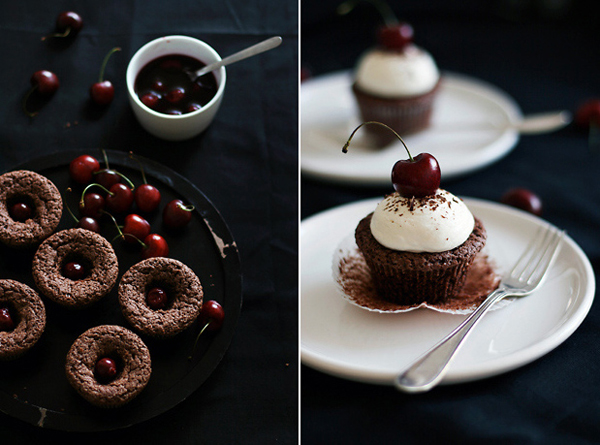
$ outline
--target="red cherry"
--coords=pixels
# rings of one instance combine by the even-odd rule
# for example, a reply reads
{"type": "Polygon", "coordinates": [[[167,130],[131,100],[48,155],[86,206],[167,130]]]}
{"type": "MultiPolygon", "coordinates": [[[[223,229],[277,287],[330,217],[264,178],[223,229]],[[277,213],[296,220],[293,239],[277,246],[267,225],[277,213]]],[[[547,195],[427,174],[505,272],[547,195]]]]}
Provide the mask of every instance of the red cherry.
{"type": "Polygon", "coordinates": [[[84,278],[86,273],[85,269],[83,265],[74,261],[70,261],[72,262],[68,262],[63,266],[62,273],[63,276],[70,279],[74,281],[80,280],[84,278]]]}
{"type": "Polygon", "coordinates": [[[114,95],[114,87],[112,83],[107,80],[102,81],[94,83],[90,88],[90,97],[93,102],[99,105],[104,106],[109,104],[112,102],[114,95]]]}
{"type": "Polygon", "coordinates": [[[95,175],[95,181],[107,189],[110,189],[114,185],[121,182],[121,177],[116,170],[109,169],[105,169],[98,171],[95,175]]]}
{"type": "Polygon", "coordinates": [[[166,109],[165,114],[172,115],[180,115],[184,114],[179,110],[173,109],[169,110],[167,110],[166,109]]]}
{"type": "Polygon", "coordinates": [[[411,159],[397,161],[392,170],[392,182],[395,190],[403,197],[423,197],[435,194],[440,185],[441,173],[437,160],[430,153],[422,153],[411,159]]]}
{"type": "Polygon", "coordinates": [[[103,357],[96,362],[95,367],[95,373],[96,377],[99,381],[106,382],[113,380],[117,376],[118,370],[116,362],[112,359],[108,357],[103,357]]]}
{"type": "Polygon", "coordinates": [[[12,205],[9,210],[10,215],[15,221],[20,222],[24,222],[29,219],[33,216],[33,210],[29,204],[21,202],[19,202],[12,205]]]}
{"type": "Polygon", "coordinates": [[[104,74],[107,63],[113,53],[121,50],[121,48],[117,47],[112,49],[111,49],[104,59],[101,68],[98,82],[91,85],[90,92],[90,97],[93,102],[101,106],[106,106],[112,102],[114,95],[114,85],[109,81],[104,79],[104,74]]]}
{"type": "Polygon", "coordinates": [[[152,87],[153,89],[157,91],[165,91],[166,87],[161,79],[157,79],[153,82],[152,87]]]}
{"type": "Polygon", "coordinates": [[[134,198],[136,204],[139,209],[143,212],[148,213],[152,212],[157,209],[160,203],[161,199],[161,195],[159,190],[155,187],[151,185],[147,184],[142,184],[135,189],[134,198]]]}
{"type": "Polygon", "coordinates": [[[167,257],[169,252],[168,244],[165,239],[161,236],[157,234],[149,234],[143,241],[144,246],[142,250],[142,257],[145,259],[153,257],[167,257]]]}
{"type": "Polygon", "coordinates": [[[176,199],[169,202],[165,207],[163,211],[163,221],[165,225],[170,228],[180,228],[188,224],[191,220],[192,216],[193,206],[186,206],[180,199],[176,199]]]}
{"type": "Polygon", "coordinates": [[[224,318],[224,311],[222,307],[218,302],[213,300],[209,300],[203,304],[203,305],[198,318],[200,325],[205,326],[205,330],[213,332],[219,330],[223,324],[224,318]]]}
{"type": "Polygon", "coordinates": [[[189,105],[188,106],[186,110],[188,113],[196,111],[201,109],[201,105],[194,103],[193,103],[189,105]]]}
{"type": "Polygon", "coordinates": [[[587,101],[580,106],[579,107],[576,112],[574,121],[580,128],[588,129],[591,125],[600,126],[600,99],[592,99],[587,101]]]}
{"type": "Polygon", "coordinates": [[[536,194],[529,190],[522,188],[513,188],[504,193],[501,198],[502,203],[515,207],[533,214],[539,216],[542,214],[542,201],[536,194]]]}
{"type": "Polygon", "coordinates": [[[77,224],[77,227],[80,228],[84,229],[89,230],[96,233],[100,233],[100,226],[97,220],[91,217],[85,216],[80,219],[77,224]]]}
{"type": "Polygon", "coordinates": [[[378,40],[380,45],[386,49],[396,51],[401,51],[413,41],[413,29],[411,25],[407,23],[398,23],[397,25],[389,26],[385,26],[379,29],[378,34],[378,40]]]}
{"type": "Polygon", "coordinates": [[[134,242],[139,242],[136,240],[144,240],[150,233],[151,227],[148,221],[142,217],[136,214],[128,214],[124,220],[124,224],[122,229],[122,233],[128,236],[124,236],[125,241],[133,243],[134,242]]]}
{"type": "Polygon", "coordinates": [[[133,190],[126,185],[121,183],[116,183],[109,189],[109,193],[106,198],[106,205],[109,210],[115,213],[123,213],[129,210],[133,203],[134,198],[133,194],[133,190]]]}
{"type": "Polygon", "coordinates": [[[70,177],[76,182],[82,184],[88,184],[92,179],[94,172],[100,171],[100,164],[98,160],[91,156],[87,155],[81,155],[70,162],[69,169],[70,177]]]}
{"type": "Polygon", "coordinates": [[[0,331],[10,331],[14,328],[15,324],[10,311],[7,307],[1,307],[0,310],[0,331]]]}
{"type": "Polygon", "coordinates": [[[165,309],[168,299],[167,293],[163,289],[159,288],[152,288],[147,294],[147,302],[150,308],[155,310],[160,309],[165,309]]]}
{"type": "Polygon", "coordinates": [[[30,82],[34,88],[36,88],[39,93],[43,95],[50,95],[56,92],[60,85],[58,78],[53,72],[46,70],[41,70],[33,73],[30,82]]]}
{"type": "Polygon", "coordinates": [[[182,100],[185,96],[185,91],[182,87],[178,87],[169,91],[165,96],[166,100],[172,103],[176,103],[182,100]]]}
{"type": "Polygon", "coordinates": [[[160,99],[160,96],[154,93],[148,93],[143,95],[140,99],[143,104],[152,109],[155,107],[160,99]]]}
{"type": "Polygon", "coordinates": [[[71,11],[66,11],[60,13],[57,18],[56,23],[56,29],[57,33],[42,38],[43,41],[48,37],[66,37],[71,36],[73,37],[79,32],[83,25],[83,21],[80,15],[75,12],[71,11]]]}
{"type": "Polygon", "coordinates": [[[104,197],[97,193],[91,192],[84,194],[79,204],[79,209],[82,216],[90,217],[95,219],[99,219],[104,212],[105,205],[105,201],[104,197]]]}

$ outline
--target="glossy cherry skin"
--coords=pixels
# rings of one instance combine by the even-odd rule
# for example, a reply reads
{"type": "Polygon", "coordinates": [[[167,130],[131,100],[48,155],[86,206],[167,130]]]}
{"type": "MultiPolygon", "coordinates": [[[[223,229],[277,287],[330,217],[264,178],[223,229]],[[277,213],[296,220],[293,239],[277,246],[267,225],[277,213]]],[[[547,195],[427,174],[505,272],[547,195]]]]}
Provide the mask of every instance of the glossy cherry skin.
{"type": "Polygon", "coordinates": [[[134,199],[137,206],[139,210],[143,212],[148,213],[155,211],[158,207],[160,205],[161,197],[160,191],[155,187],[149,184],[142,184],[135,189],[134,195],[134,199]]]}
{"type": "Polygon", "coordinates": [[[62,275],[65,277],[70,279],[74,281],[80,280],[84,278],[86,273],[85,269],[83,265],[74,261],[72,261],[67,263],[63,266],[62,275]]]}
{"type": "Polygon", "coordinates": [[[504,193],[501,198],[501,202],[516,208],[520,209],[538,216],[542,215],[542,208],[543,208],[541,199],[533,192],[524,188],[513,188],[504,193]]]}
{"type": "Polygon", "coordinates": [[[90,97],[92,101],[98,105],[105,106],[111,103],[114,97],[115,92],[113,84],[107,80],[102,81],[94,83],[90,88],[90,97]]]}
{"type": "Polygon", "coordinates": [[[109,193],[106,198],[106,205],[109,210],[115,213],[123,213],[129,210],[133,203],[134,199],[133,190],[126,185],[121,183],[116,183],[109,189],[109,193]]]}
{"type": "Polygon", "coordinates": [[[0,310],[0,331],[10,331],[14,328],[15,324],[10,311],[7,307],[1,307],[0,310]]]}
{"type": "Polygon", "coordinates": [[[103,357],[96,362],[95,367],[95,373],[96,377],[99,381],[106,382],[113,380],[118,374],[118,370],[116,362],[112,359],[108,357],[103,357]]]}
{"type": "Polygon", "coordinates": [[[64,11],[59,14],[56,21],[56,28],[58,32],[64,32],[70,29],[69,35],[73,36],[75,34],[81,29],[83,25],[83,21],[80,15],[75,12],[71,11],[64,11]]]}
{"type": "Polygon", "coordinates": [[[192,210],[188,207],[179,199],[176,199],[171,201],[167,204],[163,210],[163,222],[167,227],[172,228],[180,228],[186,225],[191,221],[192,215],[192,210]]]}
{"type": "Polygon", "coordinates": [[[379,29],[378,34],[379,45],[388,50],[397,51],[401,51],[413,41],[413,29],[411,25],[407,23],[398,23],[397,25],[391,26],[386,26],[379,29]]]}
{"type": "Polygon", "coordinates": [[[25,222],[33,216],[33,210],[29,204],[22,202],[18,202],[13,204],[9,210],[9,214],[15,221],[20,222],[25,222]]]}
{"type": "Polygon", "coordinates": [[[72,160],[69,166],[69,173],[71,178],[76,182],[80,184],[86,184],[90,183],[95,172],[100,171],[100,164],[98,160],[91,156],[87,155],[82,155],[72,160]]]}
{"type": "Polygon", "coordinates": [[[171,90],[165,95],[166,100],[172,103],[176,103],[182,100],[185,96],[185,90],[182,88],[178,87],[171,90]]]}
{"type": "Polygon", "coordinates": [[[144,95],[140,98],[140,99],[143,104],[152,109],[154,109],[160,99],[160,96],[154,93],[148,93],[144,95]]]}
{"type": "Polygon", "coordinates": [[[138,240],[143,241],[150,233],[151,227],[148,221],[142,217],[136,214],[130,214],[125,217],[123,226],[122,231],[125,236],[124,237],[125,241],[132,243],[138,242],[138,240]]]}
{"type": "Polygon", "coordinates": [[[224,319],[224,311],[221,305],[217,301],[213,300],[208,301],[204,302],[198,318],[198,321],[202,327],[206,326],[206,331],[214,332],[220,329],[223,323],[224,319]]]}
{"type": "Polygon", "coordinates": [[[145,246],[142,250],[142,257],[145,259],[153,257],[167,257],[169,253],[168,245],[165,239],[161,236],[157,234],[149,234],[143,241],[145,246]]]}
{"type": "Polygon", "coordinates": [[[109,169],[104,169],[99,171],[95,175],[95,182],[101,185],[107,189],[110,189],[114,185],[121,182],[121,177],[115,170],[109,169]]]}
{"type": "Polygon", "coordinates": [[[401,196],[409,198],[412,197],[423,197],[435,194],[440,185],[441,177],[441,172],[437,161],[430,153],[422,153],[414,157],[412,162],[410,159],[397,161],[392,170],[392,182],[395,189],[401,196]]]}
{"type": "Polygon", "coordinates": [[[97,220],[102,216],[106,205],[105,198],[101,195],[97,193],[91,192],[87,192],[83,197],[83,202],[80,202],[79,209],[81,215],[93,218],[97,220]]]}
{"type": "Polygon", "coordinates": [[[588,129],[591,125],[600,126],[600,99],[590,99],[581,105],[577,110],[575,116],[574,121],[580,128],[588,129]]]}
{"type": "Polygon", "coordinates": [[[55,93],[58,89],[60,85],[59,79],[53,72],[46,70],[41,70],[34,72],[30,80],[33,87],[36,87],[38,92],[43,95],[50,95],[55,93]]]}
{"type": "Polygon", "coordinates": [[[168,296],[166,292],[161,288],[153,288],[148,291],[146,299],[147,303],[150,308],[155,310],[160,309],[164,309],[168,301],[168,296]]]}
{"type": "Polygon", "coordinates": [[[77,224],[77,227],[80,228],[84,229],[89,230],[96,233],[100,233],[100,226],[98,222],[95,218],[85,216],[81,218],[77,224]]]}

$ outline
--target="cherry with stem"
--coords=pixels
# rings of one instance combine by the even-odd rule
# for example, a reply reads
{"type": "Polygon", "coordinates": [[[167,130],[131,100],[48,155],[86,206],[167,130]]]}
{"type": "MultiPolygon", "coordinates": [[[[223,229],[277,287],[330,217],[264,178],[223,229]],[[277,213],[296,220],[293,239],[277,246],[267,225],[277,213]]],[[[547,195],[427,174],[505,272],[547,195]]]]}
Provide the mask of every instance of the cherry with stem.
{"type": "Polygon", "coordinates": [[[167,204],[163,210],[163,222],[165,226],[172,229],[184,227],[186,225],[191,221],[192,213],[195,208],[193,205],[186,205],[181,199],[174,199],[167,204]]]}
{"type": "Polygon", "coordinates": [[[100,170],[100,164],[97,159],[89,155],[81,155],[72,160],[69,165],[69,172],[71,179],[80,184],[88,184],[92,179],[94,173],[100,170]]]}
{"type": "MultiPolygon", "coordinates": [[[[76,223],[76,227],[92,231],[96,233],[100,233],[100,226],[96,218],[89,216],[83,216],[82,218],[78,218],[75,216],[67,202],[65,200],[65,206],[68,212],[76,223]]],[[[67,188],[67,192],[72,192],[72,189],[67,188]]]]}
{"type": "Polygon", "coordinates": [[[36,93],[44,97],[50,97],[58,90],[60,83],[56,74],[47,70],[40,70],[35,72],[34,72],[30,79],[30,82],[32,86],[25,95],[22,102],[23,111],[30,117],[35,117],[38,113],[38,111],[29,111],[27,108],[27,103],[32,94],[36,93]]]}
{"type": "Polygon", "coordinates": [[[143,213],[150,213],[156,210],[160,204],[161,198],[160,191],[155,187],[149,184],[148,183],[142,163],[138,159],[134,157],[133,152],[129,151],[130,158],[136,160],[140,167],[143,183],[143,184],[137,187],[134,194],[134,199],[137,206],[143,213]]]}
{"type": "Polygon", "coordinates": [[[94,83],[90,88],[90,96],[92,101],[98,105],[105,106],[112,102],[114,95],[114,85],[108,80],[104,80],[104,75],[107,63],[113,53],[122,50],[118,47],[115,47],[105,56],[101,68],[98,82],[94,83]]]}
{"type": "Polygon", "coordinates": [[[216,300],[209,300],[203,304],[197,321],[203,326],[196,338],[191,353],[188,357],[188,360],[192,360],[193,355],[196,349],[200,337],[205,331],[210,332],[215,332],[219,330],[223,323],[225,314],[221,305],[216,300]]]}
{"type": "Polygon", "coordinates": [[[56,33],[51,34],[47,36],[42,37],[41,40],[43,41],[50,37],[60,38],[73,37],[80,31],[83,25],[83,21],[80,15],[73,11],[64,11],[59,14],[56,20],[56,33]]]}
{"type": "Polygon", "coordinates": [[[392,131],[404,147],[410,159],[397,161],[393,167],[391,177],[394,188],[401,196],[409,198],[415,197],[419,198],[435,194],[439,187],[441,179],[441,172],[437,161],[430,153],[421,153],[413,158],[406,144],[397,132],[390,127],[382,123],[373,121],[361,123],[352,133],[343,147],[342,152],[347,153],[349,145],[354,135],[363,125],[372,124],[380,125],[392,131]]]}

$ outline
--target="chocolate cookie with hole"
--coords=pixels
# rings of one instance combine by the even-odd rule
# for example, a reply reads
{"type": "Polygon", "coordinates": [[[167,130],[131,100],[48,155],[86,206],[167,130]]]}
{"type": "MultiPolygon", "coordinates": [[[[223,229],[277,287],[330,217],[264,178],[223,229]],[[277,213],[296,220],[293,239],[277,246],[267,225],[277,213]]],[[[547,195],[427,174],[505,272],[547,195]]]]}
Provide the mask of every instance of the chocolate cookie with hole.
{"type": "Polygon", "coordinates": [[[24,170],[17,170],[0,175],[0,242],[12,248],[26,248],[35,246],[48,237],[56,230],[62,215],[63,203],[61,195],[54,183],[45,177],[32,171],[24,170]]]}
{"type": "Polygon", "coordinates": [[[34,255],[32,271],[35,284],[42,294],[58,304],[73,309],[84,308],[98,301],[112,290],[117,281],[118,275],[118,259],[112,246],[105,238],[98,234],[84,229],[75,228],[57,232],[41,244],[34,255]]]}

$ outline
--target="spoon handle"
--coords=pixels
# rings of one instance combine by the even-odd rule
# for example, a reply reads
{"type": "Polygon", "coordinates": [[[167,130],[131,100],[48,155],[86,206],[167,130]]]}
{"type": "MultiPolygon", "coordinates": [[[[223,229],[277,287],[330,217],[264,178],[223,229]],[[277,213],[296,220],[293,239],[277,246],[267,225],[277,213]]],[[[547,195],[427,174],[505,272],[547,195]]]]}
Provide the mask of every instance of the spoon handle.
{"type": "Polygon", "coordinates": [[[263,41],[227,57],[217,62],[208,65],[199,70],[194,73],[195,79],[207,73],[219,68],[261,53],[274,48],[280,45],[282,41],[282,37],[276,36],[263,41]]]}

